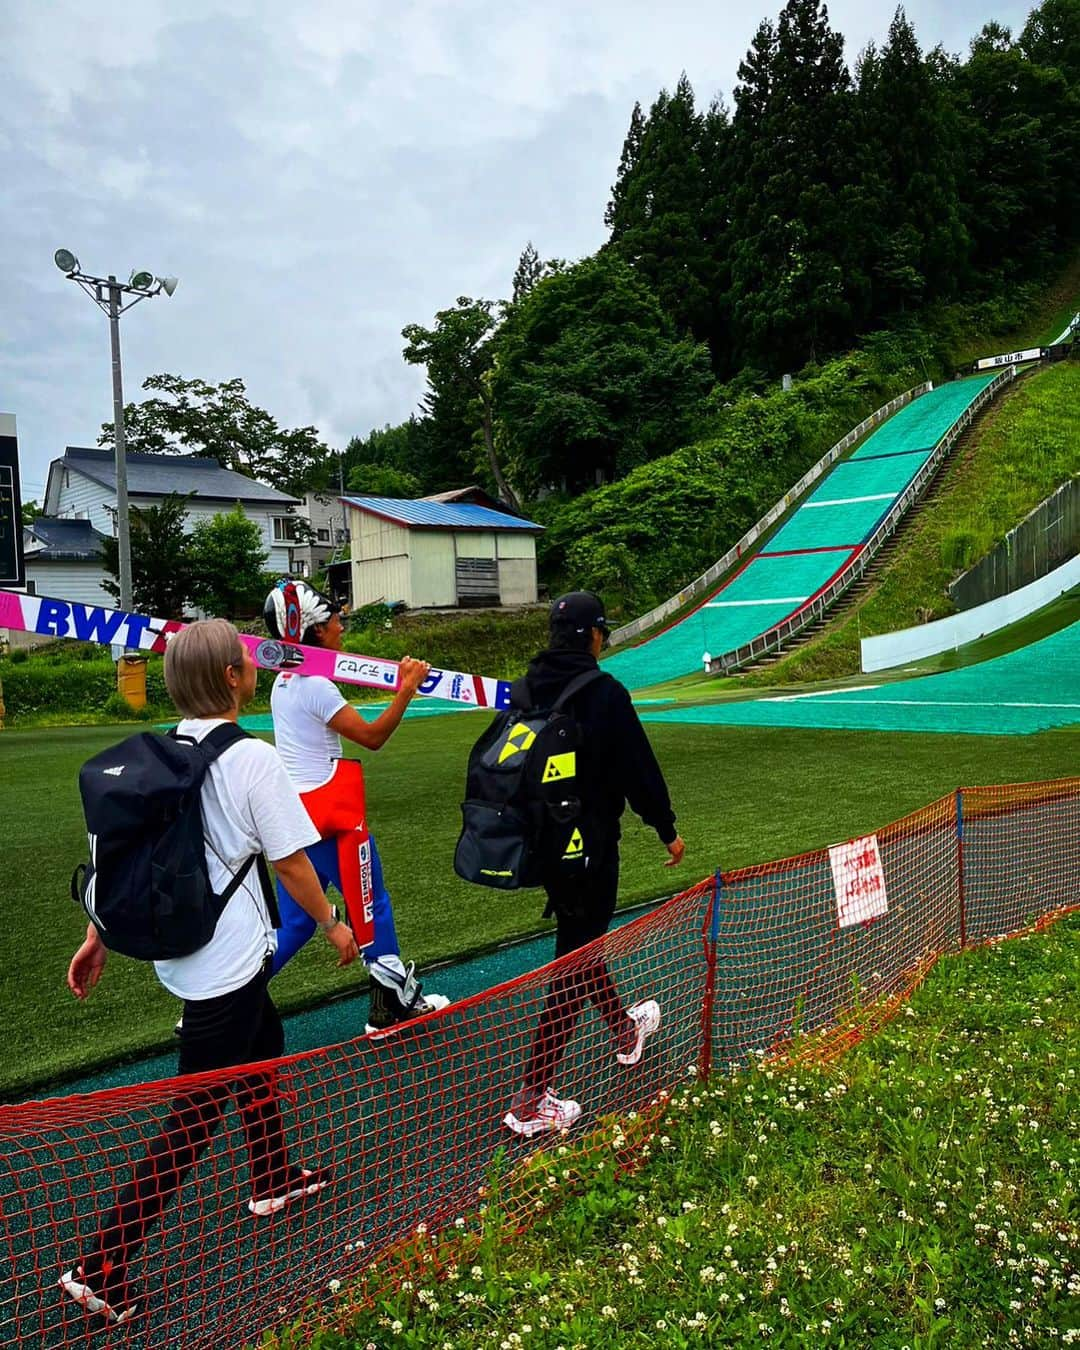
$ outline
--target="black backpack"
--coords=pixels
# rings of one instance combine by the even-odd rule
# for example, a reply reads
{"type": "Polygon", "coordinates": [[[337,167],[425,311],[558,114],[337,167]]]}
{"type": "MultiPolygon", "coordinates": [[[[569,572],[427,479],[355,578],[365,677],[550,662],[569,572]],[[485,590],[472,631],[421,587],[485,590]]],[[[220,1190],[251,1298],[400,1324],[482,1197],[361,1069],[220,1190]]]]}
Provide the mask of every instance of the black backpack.
{"type": "Polygon", "coordinates": [[[584,672],[570,681],[551,708],[534,708],[526,679],[512,685],[510,709],[499,714],[476,742],[469,756],[462,828],[455,852],[454,869],[460,877],[476,884],[507,890],[539,886],[544,880],[583,874],[589,865],[592,826],[578,792],[576,753],[582,742],[581,727],[573,716],[562,710],[573,696],[605,673],[597,669],[584,672]]]}
{"type": "Polygon", "coordinates": [[[75,869],[70,888],[109,949],[143,960],[166,960],[191,954],[210,941],[224,908],[255,863],[273,925],[280,926],[276,901],[263,854],[251,855],[219,896],[214,893],[208,873],[200,791],[210,765],[225,749],[249,734],[233,723],[222,723],[199,742],[171,731],[165,736],[144,731],[102,752],[82,765],[79,778],[90,849],[90,862],[75,869]]]}

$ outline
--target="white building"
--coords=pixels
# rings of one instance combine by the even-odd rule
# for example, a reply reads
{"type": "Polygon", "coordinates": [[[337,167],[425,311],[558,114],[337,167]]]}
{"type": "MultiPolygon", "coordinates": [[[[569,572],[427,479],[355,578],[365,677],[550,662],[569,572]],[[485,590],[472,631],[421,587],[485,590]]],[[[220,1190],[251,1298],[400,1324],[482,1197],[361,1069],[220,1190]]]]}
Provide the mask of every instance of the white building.
{"type": "Polygon", "coordinates": [[[320,493],[308,492],[302,505],[298,508],[296,520],[306,522],[307,530],[296,530],[299,537],[290,547],[290,572],[295,577],[312,577],[324,571],[327,565],[346,542],[345,508],[340,498],[320,493]]]}
{"type": "Polygon", "coordinates": [[[23,527],[23,543],[25,562],[25,587],[28,593],[55,597],[92,606],[116,607],[117,602],[101,586],[104,575],[102,546],[105,537],[86,520],[36,517],[32,525],[23,527]]]}
{"type": "Polygon", "coordinates": [[[411,608],[451,607],[473,605],[524,605],[538,601],[535,542],[543,527],[491,505],[433,499],[406,500],[391,498],[346,496],[352,552],[352,599],[355,607],[377,602],[403,601],[411,608]]]}
{"type": "MultiPolygon", "coordinates": [[[[268,556],[267,570],[284,573],[290,570],[290,541],[299,500],[244,475],[222,467],[217,459],[206,457],[186,457],[135,452],[126,456],[129,506],[143,508],[159,505],[170,492],[189,497],[185,527],[190,532],[196,523],[230,511],[239,505],[247,518],[257,524],[268,556]]],[[[43,516],[88,521],[98,533],[116,535],[116,487],[114,453],[110,448],[67,447],[64,456],[50,463],[43,516]]]]}

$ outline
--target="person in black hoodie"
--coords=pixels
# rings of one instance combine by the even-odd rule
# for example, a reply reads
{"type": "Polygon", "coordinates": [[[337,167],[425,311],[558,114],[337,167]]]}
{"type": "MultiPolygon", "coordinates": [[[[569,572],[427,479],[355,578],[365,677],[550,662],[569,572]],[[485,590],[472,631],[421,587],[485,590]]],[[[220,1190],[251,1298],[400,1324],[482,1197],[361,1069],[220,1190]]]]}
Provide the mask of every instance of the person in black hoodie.
{"type": "MultiPolygon", "coordinates": [[[[581,745],[577,752],[577,788],[589,826],[588,863],[577,870],[552,869],[543,882],[548,902],[546,912],[556,920],[556,959],[606,934],[616,909],[619,872],[620,819],[627,803],[645,824],[655,829],[669,856],[666,867],[680,863],[686,846],[678,833],[666,783],[626,688],[606,672],[570,696],[567,708],[582,729],[581,745]]],[[[600,954],[553,980],[536,1033],[525,1078],[503,1123],[515,1133],[531,1136],[545,1130],[567,1128],[582,1114],[579,1103],[554,1096],[550,1086],[586,999],[592,1000],[613,1036],[618,1063],[632,1066],[640,1061],[646,1040],[660,1025],[660,1008],[650,999],[625,1008],[600,954]]],[[[598,668],[598,658],[609,632],[601,600],[590,592],[572,592],[557,599],[552,606],[548,649],[536,655],[525,674],[531,707],[551,707],[573,679],[598,668]]]]}

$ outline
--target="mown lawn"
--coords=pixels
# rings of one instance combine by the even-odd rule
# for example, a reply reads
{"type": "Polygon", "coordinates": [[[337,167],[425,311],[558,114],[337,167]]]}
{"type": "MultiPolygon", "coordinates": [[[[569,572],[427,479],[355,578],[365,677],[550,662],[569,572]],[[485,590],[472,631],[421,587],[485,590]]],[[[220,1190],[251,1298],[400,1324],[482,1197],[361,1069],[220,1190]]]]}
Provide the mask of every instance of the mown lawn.
{"type": "MultiPolygon", "coordinates": [[[[688,852],[679,871],[663,868],[664,851],[633,817],[625,825],[621,900],[629,902],[683,889],[721,865],[728,868],[788,855],[865,833],[963,784],[1034,780],[1075,774],[1080,738],[1073,728],[1025,738],[958,737],[654,725],[648,730],[667,774],[688,852]]],[[[0,737],[0,817],[5,825],[0,861],[0,1091],[8,1096],[118,1058],[169,1045],[178,1004],[158,986],[149,967],[116,956],[88,1004],[79,1006],[63,987],[67,962],[83,931],[81,912],[69,899],[69,875],[86,850],[77,785],[77,768],[86,758],[132,730],[126,726],[5,732],[0,737]]],[[[423,963],[474,950],[504,938],[545,929],[539,892],[505,895],[468,886],[451,871],[466,757],[480,725],[471,714],[459,714],[405,724],[381,754],[366,757],[370,810],[395,902],[405,955],[423,963]]],[[[293,1009],[355,985],[356,974],[334,969],[326,943],[313,942],[275,984],[279,1006],[293,1009]]]]}
{"type": "MultiPolygon", "coordinates": [[[[532,1182],[545,1182],[547,1198],[529,1231],[514,1231],[512,1186],[490,1190],[485,1212],[454,1237],[416,1239],[413,1283],[345,1321],[350,1330],[276,1344],[332,1350],[414,1347],[574,1350],[750,1345],[872,1347],[878,1350],[1067,1345],[1080,1342],[1080,1147],[1076,1129],[1080,1036],[1076,972],[1080,957],[1080,915],[1072,915],[1045,933],[943,959],[893,1023],[831,1067],[778,1070],[764,1062],[678,1090],[640,1169],[628,1174],[592,1162],[583,1186],[573,1137],[537,1158],[532,1182]]],[[[344,1278],[338,1296],[362,1307],[364,1292],[344,1278]]],[[[618,1148],[618,1123],[606,1127],[618,1148]]]]}

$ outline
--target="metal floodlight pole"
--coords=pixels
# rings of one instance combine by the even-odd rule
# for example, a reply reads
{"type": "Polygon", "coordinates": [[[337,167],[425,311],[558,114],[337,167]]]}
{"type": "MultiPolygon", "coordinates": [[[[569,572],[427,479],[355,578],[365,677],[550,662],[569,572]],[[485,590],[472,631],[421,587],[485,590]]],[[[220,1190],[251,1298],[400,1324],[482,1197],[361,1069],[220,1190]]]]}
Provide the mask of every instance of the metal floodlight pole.
{"type": "Polygon", "coordinates": [[[120,597],[120,609],[130,612],[133,607],[132,576],[130,546],[130,533],[126,465],[126,438],[123,397],[119,323],[121,289],[114,276],[108,277],[108,312],[110,332],[114,427],[118,562],[120,597]]]}
{"type": "Polygon", "coordinates": [[[61,249],[54,256],[54,261],[70,280],[75,280],[109,319],[111,355],[116,491],[118,566],[121,610],[130,611],[133,605],[129,515],[126,466],[126,448],[119,325],[120,315],[142,300],[164,293],[171,297],[178,283],[176,277],[155,277],[147,271],[134,271],[127,283],[120,283],[112,273],[106,278],[83,273],[77,258],[69,251],[61,249]]]}

